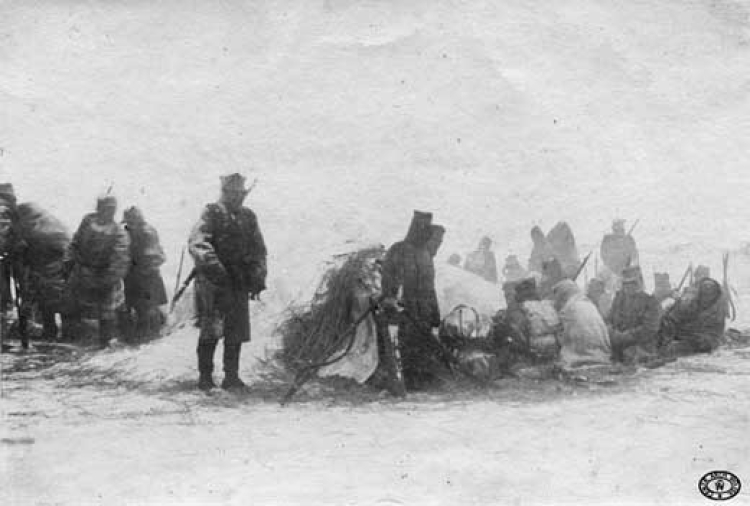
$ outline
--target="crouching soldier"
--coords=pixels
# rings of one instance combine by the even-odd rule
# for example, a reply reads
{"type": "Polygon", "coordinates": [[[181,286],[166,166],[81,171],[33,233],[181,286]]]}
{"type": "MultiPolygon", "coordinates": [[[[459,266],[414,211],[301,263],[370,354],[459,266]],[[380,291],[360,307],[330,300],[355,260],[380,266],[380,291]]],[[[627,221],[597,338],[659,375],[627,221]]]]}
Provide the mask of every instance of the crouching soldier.
{"type": "Polygon", "coordinates": [[[98,199],[96,212],[85,216],[73,238],[69,250],[67,264],[72,265],[72,272],[69,279],[69,289],[76,306],[76,313],[84,318],[99,321],[99,345],[105,348],[114,335],[116,324],[116,310],[124,302],[123,279],[127,272],[129,264],[129,237],[124,228],[114,220],[117,207],[117,201],[114,196],[106,195],[98,199]]]}
{"type": "Polygon", "coordinates": [[[239,174],[232,174],[221,178],[221,197],[218,203],[207,204],[189,239],[189,251],[194,261],[196,270],[196,310],[200,332],[197,350],[199,375],[199,388],[204,391],[215,387],[212,377],[214,352],[220,338],[224,337],[224,351],[223,362],[225,376],[221,386],[225,389],[241,388],[245,386],[238,375],[241,344],[250,340],[250,326],[248,298],[255,299],[265,289],[266,269],[266,249],[255,213],[242,205],[249,192],[245,187],[245,178],[239,174]]]}

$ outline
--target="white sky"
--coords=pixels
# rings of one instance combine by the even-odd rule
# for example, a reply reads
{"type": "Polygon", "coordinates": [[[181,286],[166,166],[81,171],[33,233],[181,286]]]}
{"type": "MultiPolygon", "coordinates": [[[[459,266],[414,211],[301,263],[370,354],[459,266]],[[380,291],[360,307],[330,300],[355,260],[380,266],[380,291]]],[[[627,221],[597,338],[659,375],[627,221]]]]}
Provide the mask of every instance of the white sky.
{"type": "Polygon", "coordinates": [[[390,243],[403,237],[412,209],[434,210],[436,221],[449,226],[444,253],[469,250],[483,233],[495,238],[499,255],[528,252],[528,229],[537,222],[547,229],[563,218],[571,223],[580,243],[595,244],[615,216],[641,220],[636,236],[644,247],[691,241],[735,245],[747,238],[750,146],[750,3],[746,1],[472,1],[235,1],[87,2],[52,0],[43,2],[5,1],[0,7],[0,180],[13,181],[22,200],[33,200],[58,213],[73,227],[111,180],[123,204],[138,203],[160,230],[168,251],[174,259],[202,205],[217,196],[218,174],[237,170],[261,178],[251,203],[257,210],[276,262],[293,270],[303,254],[323,258],[347,239],[390,243]]]}

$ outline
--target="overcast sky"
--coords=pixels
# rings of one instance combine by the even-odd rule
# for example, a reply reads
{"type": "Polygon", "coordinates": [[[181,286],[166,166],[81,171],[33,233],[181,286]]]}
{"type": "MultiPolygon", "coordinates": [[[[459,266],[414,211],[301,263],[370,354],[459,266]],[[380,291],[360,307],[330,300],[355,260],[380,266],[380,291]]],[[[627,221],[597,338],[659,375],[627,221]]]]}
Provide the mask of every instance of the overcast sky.
{"type": "Polygon", "coordinates": [[[402,237],[413,208],[435,211],[435,220],[449,226],[446,249],[470,248],[484,232],[496,239],[498,254],[528,252],[528,229],[537,222],[547,230],[558,220],[569,220],[581,243],[595,243],[615,216],[641,220],[637,236],[642,245],[658,246],[666,242],[713,241],[730,246],[748,239],[750,126],[750,1],[421,1],[228,1],[94,2],[51,0],[46,2],[6,1],[0,5],[0,179],[13,181],[22,200],[35,200],[62,216],[73,227],[111,181],[123,204],[139,204],[158,227],[173,257],[203,205],[218,195],[218,175],[236,170],[261,179],[249,204],[256,207],[275,256],[335,247],[346,239],[390,243],[402,237]]]}

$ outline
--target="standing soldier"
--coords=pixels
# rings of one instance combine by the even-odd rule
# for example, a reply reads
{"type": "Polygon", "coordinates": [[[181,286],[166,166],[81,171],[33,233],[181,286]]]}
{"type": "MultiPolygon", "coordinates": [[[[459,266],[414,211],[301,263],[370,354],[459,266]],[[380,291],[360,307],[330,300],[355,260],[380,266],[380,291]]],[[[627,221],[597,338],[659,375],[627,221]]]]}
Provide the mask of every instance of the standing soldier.
{"type": "Polygon", "coordinates": [[[552,250],[554,258],[558,260],[562,269],[563,276],[567,278],[572,278],[580,266],[580,259],[574,235],[572,230],[568,223],[564,221],[560,221],[551,229],[547,236],[547,240],[552,250]]]}
{"type": "Polygon", "coordinates": [[[626,233],[625,228],[625,220],[621,219],[617,219],[613,221],[612,229],[612,233],[605,235],[602,241],[600,255],[605,266],[613,275],[619,277],[625,268],[631,266],[635,266],[639,264],[638,251],[635,241],[631,235],[626,233]]]}
{"type": "Polygon", "coordinates": [[[245,387],[238,375],[241,344],[250,340],[250,327],[248,297],[255,300],[265,288],[266,268],[266,249],[255,213],[242,205],[249,192],[245,187],[245,178],[236,173],[221,178],[221,197],[218,203],[207,204],[189,239],[189,251],[194,260],[196,271],[196,308],[200,332],[197,350],[200,390],[209,390],[215,386],[212,377],[214,352],[219,339],[224,336],[224,353],[223,362],[225,376],[221,386],[224,390],[245,387]]]}
{"type": "Polygon", "coordinates": [[[492,240],[488,237],[483,237],[480,241],[477,250],[468,254],[467,258],[464,264],[464,269],[477,275],[492,283],[498,283],[498,274],[496,264],[496,258],[494,253],[491,249],[492,245],[492,240]]]}
{"type": "Polygon", "coordinates": [[[542,273],[543,263],[554,256],[554,252],[545,235],[539,226],[535,225],[531,231],[531,236],[533,244],[533,248],[528,263],[528,270],[540,274],[542,273]]]}
{"type": "Polygon", "coordinates": [[[441,321],[435,285],[435,274],[433,260],[429,244],[433,231],[431,226],[432,214],[415,211],[409,230],[405,239],[394,244],[388,251],[382,267],[382,291],[384,298],[384,305],[388,308],[396,308],[399,298],[404,307],[405,316],[399,323],[399,340],[403,370],[403,375],[407,390],[426,388],[438,378],[437,373],[441,367],[439,353],[435,346],[435,337],[441,321]]]}
{"type": "Polygon", "coordinates": [[[115,197],[108,194],[98,199],[96,212],[85,216],[72,240],[69,251],[69,261],[72,266],[72,272],[69,279],[69,287],[73,300],[77,306],[77,313],[83,318],[99,320],[99,343],[102,348],[106,347],[114,334],[116,323],[116,310],[124,302],[123,281],[129,267],[129,238],[124,228],[114,220],[118,202],[115,197]]]}
{"type": "Polygon", "coordinates": [[[125,226],[130,238],[130,251],[131,263],[129,271],[125,279],[125,300],[128,311],[134,311],[136,319],[135,332],[138,340],[156,337],[163,322],[163,316],[158,307],[167,303],[167,298],[164,284],[159,268],[164,263],[166,258],[160,243],[156,229],[146,221],[140,209],[134,206],[126,210],[123,215],[125,226]]]}

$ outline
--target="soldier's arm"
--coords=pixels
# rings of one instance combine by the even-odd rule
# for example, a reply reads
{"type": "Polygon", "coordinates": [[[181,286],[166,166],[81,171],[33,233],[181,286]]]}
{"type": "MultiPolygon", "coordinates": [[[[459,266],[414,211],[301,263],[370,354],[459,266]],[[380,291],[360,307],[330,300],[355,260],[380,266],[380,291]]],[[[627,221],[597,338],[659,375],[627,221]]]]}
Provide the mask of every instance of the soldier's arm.
{"type": "Polygon", "coordinates": [[[194,261],[196,269],[202,272],[213,282],[218,282],[227,277],[225,268],[221,263],[212,244],[213,238],[213,232],[208,208],[206,208],[192,230],[188,242],[188,250],[194,261]]]}
{"type": "Polygon", "coordinates": [[[250,290],[253,293],[259,293],[266,288],[267,266],[267,251],[265,243],[257,218],[254,214],[251,214],[252,220],[252,225],[250,235],[252,253],[249,266],[251,271],[250,274],[251,283],[250,290]]]}
{"type": "Polygon", "coordinates": [[[130,265],[130,240],[129,235],[125,229],[118,225],[118,231],[110,258],[110,272],[113,280],[125,278],[130,265]]]}
{"type": "Polygon", "coordinates": [[[83,233],[83,230],[87,223],[87,219],[85,217],[79,225],[79,226],[72,238],[65,251],[64,255],[63,260],[66,265],[70,265],[78,260],[78,252],[80,247],[81,237],[83,233]]]}
{"type": "Polygon", "coordinates": [[[153,226],[149,226],[146,228],[147,240],[147,248],[150,253],[148,259],[149,267],[156,268],[160,267],[166,260],[166,255],[160,243],[158,233],[153,226]]]}

